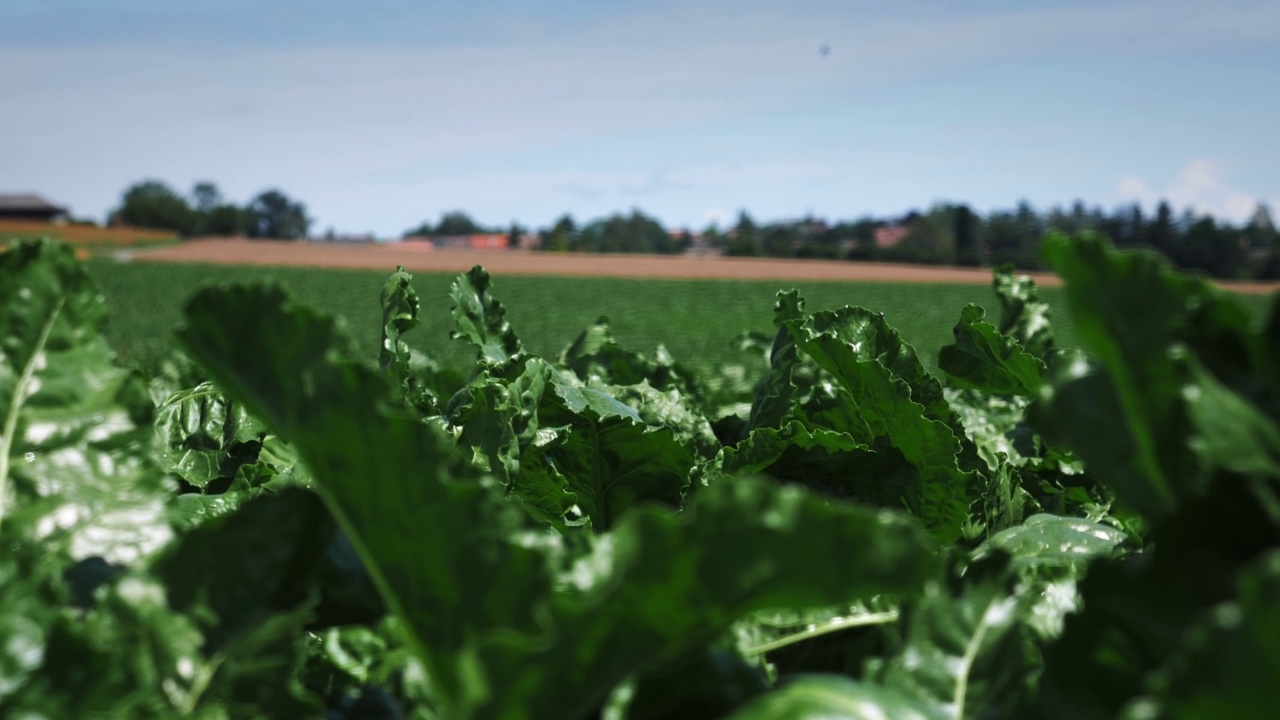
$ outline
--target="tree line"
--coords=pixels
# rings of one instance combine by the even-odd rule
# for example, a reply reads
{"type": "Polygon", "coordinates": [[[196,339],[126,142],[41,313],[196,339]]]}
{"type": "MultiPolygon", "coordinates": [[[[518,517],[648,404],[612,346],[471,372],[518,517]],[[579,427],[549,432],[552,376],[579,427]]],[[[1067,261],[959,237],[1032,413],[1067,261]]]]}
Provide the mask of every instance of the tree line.
{"type": "Polygon", "coordinates": [[[188,196],[184,196],[165,183],[154,179],[133,184],[124,192],[120,206],[109,213],[108,224],[122,224],[142,228],[168,230],[185,237],[218,236],[243,236],[266,239],[300,239],[305,237],[312,222],[303,203],[295,201],[278,189],[264,190],[242,206],[227,201],[212,182],[197,182],[188,196]]]}
{"type": "Polygon", "coordinates": [[[629,215],[618,214],[580,227],[567,214],[539,234],[543,251],[677,253],[697,247],[731,256],[864,260],[970,266],[1010,263],[1025,270],[1043,269],[1039,245],[1047,231],[1096,231],[1110,238],[1117,247],[1153,249],[1164,254],[1178,267],[1228,279],[1280,279],[1280,238],[1267,207],[1261,204],[1245,223],[1234,224],[1188,210],[1176,215],[1168,202],[1161,202],[1150,216],[1136,204],[1108,212],[1076,202],[1069,209],[1055,208],[1040,213],[1025,201],[1012,208],[981,214],[964,204],[938,203],[925,212],[913,211],[896,218],[864,218],[830,224],[813,218],[762,224],[743,211],[733,226],[724,230],[712,224],[700,232],[668,233],[657,221],[636,210],[629,215]]]}
{"type": "MultiPolygon", "coordinates": [[[[1105,234],[1118,247],[1153,249],[1166,255],[1177,267],[1229,279],[1280,279],[1280,238],[1267,207],[1261,204],[1247,221],[1237,224],[1187,210],[1178,213],[1163,200],[1151,215],[1135,204],[1108,211],[1079,202],[1041,212],[1024,200],[1013,208],[981,213],[962,203],[939,203],[924,211],[912,211],[897,217],[865,217],[830,224],[810,217],[786,222],[758,223],[744,210],[733,225],[723,229],[713,224],[700,231],[668,231],[657,219],[635,209],[579,224],[569,213],[561,216],[548,227],[531,231],[515,223],[503,228],[484,226],[459,209],[443,213],[438,223],[427,221],[404,232],[404,237],[440,237],[506,232],[513,247],[532,234],[542,252],[566,252],[677,254],[693,250],[736,256],[886,261],[971,266],[1011,263],[1024,270],[1042,269],[1039,245],[1047,230],[1060,230],[1071,233],[1088,230],[1105,234]]],[[[303,204],[274,189],[262,192],[242,207],[225,201],[212,182],[197,183],[186,198],[162,182],[151,180],[130,186],[111,220],[139,227],[166,229],[185,236],[242,235],[257,238],[305,238],[311,221],[303,204]]]]}

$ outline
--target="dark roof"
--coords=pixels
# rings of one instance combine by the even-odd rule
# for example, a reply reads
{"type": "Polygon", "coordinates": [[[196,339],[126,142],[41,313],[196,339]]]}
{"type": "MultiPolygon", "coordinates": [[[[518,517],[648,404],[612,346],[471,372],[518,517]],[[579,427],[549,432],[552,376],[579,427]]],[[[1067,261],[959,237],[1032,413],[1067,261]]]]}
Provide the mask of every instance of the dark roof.
{"type": "Polygon", "coordinates": [[[0,211],[40,211],[66,213],[66,208],[52,204],[41,196],[34,194],[0,194],[0,211]]]}

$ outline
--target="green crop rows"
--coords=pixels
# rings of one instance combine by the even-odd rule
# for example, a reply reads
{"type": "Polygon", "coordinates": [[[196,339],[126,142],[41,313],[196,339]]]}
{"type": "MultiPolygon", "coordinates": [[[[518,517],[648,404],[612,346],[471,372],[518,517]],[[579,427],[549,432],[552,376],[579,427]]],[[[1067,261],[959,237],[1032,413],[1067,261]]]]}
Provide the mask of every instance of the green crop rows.
{"type": "MultiPolygon", "coordinates": [[[[700,281],[516,276],[498,278],[510,319],[532,351],[552,356],[601,315],[608,317],[614,334],[624,346],[649,353],[663,343],[678,361],[709,371],[727,363],[743,363],[745,358],[733,341],[746,331],[772,332],[769,313],[777,290],[798,288],[813,309],[830,309],[853,303],[882,311],[910,343],[926,350],[922,358],[931,369],[936,368],[936,350],[950,340],[956,309],[970,302],[989,305],[996,300],[989,287],[966,285],[745,281],[700,281]]],[[[98,257],[88,267],[105,296],[111,315],[107,337],[119,354],[152,372],[166,354],[172,330],[180,324],[182,306],[196,287],[231,282],[277,281],[301,301],[327,313],[344,317],[359,349],[375,356],[381,330],[378,295],[387,273],[337,269],[126,263],[98,257]]],[[[406,339],[413,348],[431,353],[447,365],[464,369],[472,360],[464,348],[448,341],[451,274],[414,274],[413,285],[425,308],[419,329],[406,339]]],[[[1055,329],[1064,345],[1075,343],[1062,311],[1055,329]]],[[[1056,288],[1043,291],[1046,302],[1060,310],[1062,293],[1056,288]]],[[[1257,297],[1246,298],[1261,316],[1264,305],[1257,297]]]]}
{"type": "MultiPolygon", "coordinates": [[[[986,309],[959,300],[944,337],[921,353],[894,328],[895,316],[794,291],[779,293],[739,325],[730,284],[710,320],[724,319],[716,343],[755,329],[738,352],[768,357],[745,378],[706,370],[691,342],[676,357],[619,342],[658,333],[626,318],[640,285],[599,280],[592,311],[615,315],[615,328],[566,311],[567,285],[506,278],[497,284],[479,267],[443,285],[398,271],[371,288],[345,274],[377,314],[346,313],[363,339],[301,297],[306,281],[217,285],[198,291],[175,317],[152,313],[150,334],[177,323],[176,355],[158,345],[150,378],[119,362],[108,343],[108,303],[68,247],[16,242],[0,257],[0,710],[2,718],[730,718],[1263,718],[1273,711],[1280,644],[1280,316],[1170,270],[1154,255],[1114,253],[1098,235],[1045,239],[1045,259],[1067,282],[1056,310],[1072,314],[1075,350],[1058,333],[1062,321],[1029,280],[998,270],[986,309]],[[557,348],[553,328],[575,320],[583,327],[557,348]]],[[[154,266],[151,303],[198,283],[195,270],[154,266]]],[[[653,313],[673,287],[653,284],[653,313]]]]}

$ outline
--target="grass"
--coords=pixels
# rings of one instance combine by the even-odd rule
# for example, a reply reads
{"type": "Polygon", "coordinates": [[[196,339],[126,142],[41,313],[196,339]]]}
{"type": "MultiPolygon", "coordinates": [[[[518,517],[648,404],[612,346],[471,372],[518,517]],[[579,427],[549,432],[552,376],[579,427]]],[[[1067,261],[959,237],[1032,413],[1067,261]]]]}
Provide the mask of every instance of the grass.
{"type": "MultiPolygon", "coordinates": [[[[937,351],[951,341],[951,329],[965,303],[978,303],[997,315],[995,297],[989,286],[934,284],[803,282],[785,281],[666,280],[529,276],[495,276],[494,292],[507,308],[508,318],[527,347],[539,355],[554,356],[596,317],[607,316],[621,345],[651,355],[658,344],[664,344],[678,361],[702,370],[744,361],[745,356],[734,347],[734,339],[748,329],[772,334],[772,308],[775,294],[782,289],[800,288],[811,311],[853,304],[884,312],[890,323],[918,350],[926,366],[935,371],[937,351]]],[[[180,324],[182,307],[198,287],[229,282],[271,280],[284,284],[304,303],[345,318],[359,348],[375,359],[381,334],[380,291],[389,272],[353,270],[115,262],[107,258],[93,258],[88,265],[103,290],[112,318],[107,337],[124,359],[150,372],[168,352],[171,331],[180,324]]],[[[454,274],[416,274],[413,282],[422,302],[421,324],[405,339],[449,366],[463,367],[471,357],[462,342],[449,340],[451,302],[448,293],[454,274]]],[[[1074,345],[1074,332],[1059,289],[1044,288],[1041,295],[1054,306],[1055,331],[1061,346],[1074,345]]],[[[1259,319],[1269,299],[1260,296],[1241,296],[1259,319]]]]}

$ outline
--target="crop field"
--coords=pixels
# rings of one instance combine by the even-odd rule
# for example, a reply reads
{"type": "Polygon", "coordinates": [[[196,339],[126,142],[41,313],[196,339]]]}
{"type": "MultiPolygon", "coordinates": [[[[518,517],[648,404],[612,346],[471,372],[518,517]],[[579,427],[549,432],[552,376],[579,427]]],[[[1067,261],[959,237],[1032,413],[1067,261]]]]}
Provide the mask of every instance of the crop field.
{"type": "MultiPolygon", "coordinates": [[[[622,346],[650,355],[660,343],[680,362],[706,372],[727,364],[758,362],[758,354],[743,352],[736,341],[746,332],[773,333],[772,308],[778,291],[800,289],[812,311],[856,304],[879,311],[918,351],[929,370],[937,370],[937,350],[952,340],[951,330],[963,305],[975,302],[995,314],[996,298],[989,285],[946,283],[858,282],[720,279],[716,280],[495,275],[497,290],[507,301],[508,317],[530,348],[542,356],[554,356],[597,318],[605,316],[622,346]]],[[[381,310],[376,300],[392,266],[383,271],[308,267],[275,267],[136,262],[120,263],[104,257],[91,260],[89,268],[104,293],[112,319],[106,335],[122,357],[150,371],[167,352],[169,334],[179,323],[183,306],[196,288],[224,283],[274,280],[288,287],[301,301],[346,320],[359,349],[374,358],[380,341],[381,310]]],[[[409,344],[453,368],[470,361],[462,348],[449,340],[448,289],[454,273],[416,273],[412,282],[423,303],[420,327],[409,344]]],[[[1042,296],[1051,308],[1060,344],[1075,346],[1074,329],[1059,288],[1042,288],[1042,296]]],[[[1238,296],[1259,323],[1269,300],[1256,293],[1238,296]]]]}
{"type": "Polygon", "coordinates": [[[79,260],[61,243],[12,243],[0,256],[0,645],[0,717],[293,717],[497,720],[918,718],[926,720],[1270,717],[1280,651],[1280,310],[1172,271],[1154,254],[1115,252],[1101,236],[1049,234],[1043,246],[1060,288],[996,270],[991,286],[491,275],[478,267],[456,275],[79,260]],[[747,330],[758,365],[738,382],[717,381],[718,365],[743,356],[731,343],[747,330]],[[651,350],[662,341],[678,362],[651,350]]]}
{"type": "MultiPolygon", "coordinates": [[[[737,348],[736,339],[749,330],[771,335],[774,298],[779,290],[801,289],[811,311],[853,304],[879,310],[919,350],[929,368],[936,368],[936,351],[951,340],[951,330],[962,306],[973,301],[995,311],[995,296],[988,285],[766,280],[671,280],[626,278],[495,275],[496,290],[508,306],[508,318],[533,352],[554,357],[597,317],[605,316],[622,346],[650,355],[662,343],[679,362],[705,370],[729,363],[758,362],[758,353],[747,354],[737,348]]],[[[384,271],[294,267],[268,267],[136,262],[118,263],[105,257],[90,262],[91,273],[101,286],[111,314],[107,337],[124,357],[146,369],[153,368],[166,351],[168,337],[180,321],[183,305],[197,287],[232,282],[278,280],[309,305],[345,318],[360,351],[375,357],[380,339],[381,310],[378,304],[379,291],[394,266],[384,271]]],[[[450,327],[448,290],[454,273],[414,273],[413,285],[422,301],[421,325],[410,345],[455,368],[470,361],[463,348],[447,339],[450,327]]],[[[1057,330],[1064,343],[1074,342],[1071,327],[1064,311],[1057,330]]],[[[1051,287],[1043,292],[1050,305],[1060,305],[1061,291],[1051,287]]]]}

